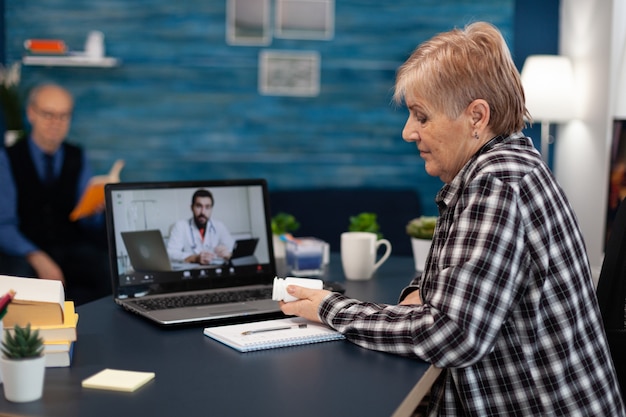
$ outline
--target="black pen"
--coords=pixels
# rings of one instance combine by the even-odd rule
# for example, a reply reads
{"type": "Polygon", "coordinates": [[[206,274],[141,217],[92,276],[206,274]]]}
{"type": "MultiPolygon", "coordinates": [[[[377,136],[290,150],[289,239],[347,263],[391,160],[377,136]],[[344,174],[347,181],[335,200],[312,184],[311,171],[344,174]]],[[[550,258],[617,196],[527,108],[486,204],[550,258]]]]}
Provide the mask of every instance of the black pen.
{"type": "Polygon", "coordinates": [[[307,324],[296,324],[298,325],[288,326],[283,326],[279,327],[267,328],[252,330],[245,331],[240,334],[244,335],[251,335],[253,334],[266,332],[284,330],[292,329],[297,328],[295,329],[307,328],[307,324]]]}

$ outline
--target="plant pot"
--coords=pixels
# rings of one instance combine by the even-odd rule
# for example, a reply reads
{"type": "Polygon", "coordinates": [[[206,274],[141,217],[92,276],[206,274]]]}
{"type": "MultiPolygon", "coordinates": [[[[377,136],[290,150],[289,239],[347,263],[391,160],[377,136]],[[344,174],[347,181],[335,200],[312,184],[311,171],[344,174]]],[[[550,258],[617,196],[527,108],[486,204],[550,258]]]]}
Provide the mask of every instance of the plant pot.
{"type": "Polygon", "coordinates": [[[3,381],[5,398],[9,401],[16,402],[28,402],[37,400],[42,397],[45,371],[45,358],[43,355],[33,358],[16,360],[8,359],[3,355],[0,359],[0,367],[3,377],[3,381]]]}
{"type": "Polygon", "coordinates": [[[429,253],[432,242],[432,239],[423,239],[415,238],[411,237],[412,248],[414,257],[416,271],[423,271],[425,267],[426,260],[429,253]]]}
{"type": "Polygon", "coordinates": [[[272,235],[273,244],[274,250],[274,257],[276,260],[280,259],[284,259],[286,256],[286,246],[284,241],[280,239],[280,236],[276,235],[272,235]]]}

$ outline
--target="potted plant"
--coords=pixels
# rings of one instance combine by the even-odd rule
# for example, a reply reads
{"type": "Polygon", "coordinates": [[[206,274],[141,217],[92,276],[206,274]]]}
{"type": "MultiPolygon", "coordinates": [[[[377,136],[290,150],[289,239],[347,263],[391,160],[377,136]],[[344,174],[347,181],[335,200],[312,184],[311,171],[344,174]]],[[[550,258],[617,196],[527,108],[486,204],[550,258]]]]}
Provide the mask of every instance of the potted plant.
{"type": "Polygon", "coordinates": [[[348,231],[353,232],[366,232],[375,233],[378,239],[382,238],[382,234],[377,220],[377,215],[374,213],[366,212],[362,212],[355,216],[349,216],[349,222],[348,231]]]}
{"type": "Polygon", "coordinates": [[[278,212],[271,220],[271,228],[273,236],[273,242],[275,258],[285,258],[285,242],[280,237],[284,235],[295,232],[300,227],[299,223],[293,215],[285,212],[278,212]]]}
{"type": "Polygon", "coordinates": [[[415,261],[415,269],[418,271],[424,271],[426,259],[430,250],[431,245],[437,219],[437,216],[422,216],[410,220],[406,226],[406,232],[411,238],[412,247],[415,261]]]}
{"type": "Polygon", "coordinates": [[[45,358],[43,354],[43,340],[39,335],[39,330],[31,330],[30,322],[25,328],[15,324],[13,334],[6,331],[1,346],[2,356],[0,360],[0,367],[3,377],[4,393],[7,400],[14,402],[27,402],[39,399],[42,395],[45,370],[45,358]]]}
{"type": "Polygon", "coordinates": [[[6,128],[5,136],[1,139],[6,146],[10,146],[20,139],[24,136],[24,127],[22,113],[23,112],[20,94],[19,93],[19,87],[21,72],[20,64],[16,62],[7,68],[3,67],[0,63],[0,105],[4,112],[6,128]]]}

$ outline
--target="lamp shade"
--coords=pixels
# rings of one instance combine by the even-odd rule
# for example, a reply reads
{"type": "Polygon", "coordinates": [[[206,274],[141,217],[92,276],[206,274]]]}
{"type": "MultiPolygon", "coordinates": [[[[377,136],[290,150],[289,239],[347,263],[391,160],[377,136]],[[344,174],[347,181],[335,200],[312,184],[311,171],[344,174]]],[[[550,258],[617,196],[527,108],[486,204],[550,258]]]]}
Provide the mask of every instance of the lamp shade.
{"type": "Polygon", "coordinates": [[[616,119],[622,120],[626,119],[626,46],[622,54],[622,59],[620,67],[618,68],[617,85],[616,94],[615,92],[616,101],[614,115],[616,119]]]}
{"type": "Polygon", "coordinates": [[[526,60],[522,68],[521,79],[525,92],[526,106],[534,120],[549,122],[564,122],[575,118],[575,110],[574,77],[571,62],[567,57],[554,55],[530,55],[526,60]]]}

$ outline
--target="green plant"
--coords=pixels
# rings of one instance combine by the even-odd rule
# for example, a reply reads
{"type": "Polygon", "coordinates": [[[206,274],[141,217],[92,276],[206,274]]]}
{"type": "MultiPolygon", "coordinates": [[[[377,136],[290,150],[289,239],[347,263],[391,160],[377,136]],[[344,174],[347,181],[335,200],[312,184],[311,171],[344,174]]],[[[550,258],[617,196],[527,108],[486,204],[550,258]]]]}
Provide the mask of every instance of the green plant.
{"type": "Polygon", "coordinates": [[[281,235],[286,233],[290,233],[296,231],[300,227],[299,223],[293,215],[284,212],[280,212],[274,216],[271,220],[271,225],[272,233],[276,235],[281,235]]]}
{"type": "Polygon", "coordinates": [[[410,236],[415,238],[424,239],[432,239],[434,233],[437,217],[435,216],[420,216],[420,217],[413,219],[407,224],[406,229],[406,233],[410,236]]]}
{"type": "Polygon", "coordinates": [[[348,231],[355,231],[368,232],[375,233],[379,239],[384,235],[379,231],[380,227],[377,221],[377,216],[375,213],[363,212],[357,215],[349,217],[349,222],[348,231]]]}
{"type": "Polygon", "coordinates": [[[25,327],[20,327],[19,325],[15,325],[13,334],[7,331],[3,340],[1,350],[8,359],[22,359],[38,357],[43,353],[43,340],[39,335],[39,331],[36,329],[31,331],[30,323],[25,327]]]}
{"type": "Polygon", "coordinates": [[[18,131],[22,134],[24,129],[22,118],[22,108],[21,99],[19,91],[19,86],[21,74],[21,68],[19,63],[16,63],[6,68],[0,64],[0,106],[4,111],[5,121],[7,130],[18,131]]]}

